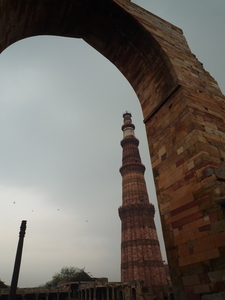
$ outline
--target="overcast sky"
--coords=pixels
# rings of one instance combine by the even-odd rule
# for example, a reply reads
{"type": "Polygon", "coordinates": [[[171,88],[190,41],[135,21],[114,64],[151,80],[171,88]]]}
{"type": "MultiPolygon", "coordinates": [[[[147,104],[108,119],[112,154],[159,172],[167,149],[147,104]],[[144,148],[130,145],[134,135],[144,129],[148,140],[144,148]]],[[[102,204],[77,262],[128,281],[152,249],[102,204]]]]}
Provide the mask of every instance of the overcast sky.
{"type": "MultiPolygon", "coordinates": [[[[27,228],[24,244],[19,283],[20,287],[37,286],[51,279],[52,275],[64,266],[84,267],[93,276],[108,277],[110,281],[120,281],[120,220],[118,216],[118,208],[121,204],[122,181],[119,171],[121,165],[122,151],[120,144],[122,137],[122,113],[127,110],[131,112],[136,129],[136,136],[140,141],[140,153],[146,168],[146,178],[150,199],[158,211],[152,177],[142,113],[136,96],[130,85],[114,66],[96,51],[79,39],[41,36],[19,41],[6,49],[0,56],[0,214],[0,278],[10,285],[18,239],[19,228],[22,220],[27,220],[27,228]]],[[[216,80],[225,93],[225,0],[135,0],[134,2],[182,29],[192,51],[216,80]]],[[[159,222],[156,215],[156,222],[161,244],[162,240],[159,222]]],[[[162,247],[164,260],[165,252],[162,247]]]]}

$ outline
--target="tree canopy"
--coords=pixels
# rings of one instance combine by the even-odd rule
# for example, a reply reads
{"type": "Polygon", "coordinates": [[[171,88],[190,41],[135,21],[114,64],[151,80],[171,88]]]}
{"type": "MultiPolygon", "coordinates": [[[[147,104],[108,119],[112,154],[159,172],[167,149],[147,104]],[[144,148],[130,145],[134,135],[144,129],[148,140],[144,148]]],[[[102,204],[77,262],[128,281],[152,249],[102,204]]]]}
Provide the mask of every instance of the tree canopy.
{"type": "Polygon", "coordinates": [[[59,285],[64,284],[68,282],[75,281],[90,281],[93,279],[84,271],[84,267],[83,269],[75,267],[63,267],[60,272],[56,273],[53,275],[51,280],[45,283],[45,286],[54,286],[54,287],[59,285]]]}
{"type": "Polygon", "coordinates": [[[0,288],[7,288],[8,287],[0,278],[0,288]]]}

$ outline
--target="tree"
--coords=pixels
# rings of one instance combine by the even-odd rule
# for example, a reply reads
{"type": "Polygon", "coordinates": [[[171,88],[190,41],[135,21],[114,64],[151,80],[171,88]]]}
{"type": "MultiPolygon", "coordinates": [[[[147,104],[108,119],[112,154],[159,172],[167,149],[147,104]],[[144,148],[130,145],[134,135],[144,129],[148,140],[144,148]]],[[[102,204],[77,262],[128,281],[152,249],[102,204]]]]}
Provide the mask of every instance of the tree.
{"type": "Polygon", "coordinates": [[[0,278],[0,288],[7,288],[8,287],[0,278]]]}
{"type": "Polygon", "coordinates": [[[51,281],[49,281],[45,283],[45,286],[53,286],[55,287],[59,285],[64,284],[71,281],[91,281],[92,279],[84,270],[84,268],[82,269],[75,267],[63,267],[60,272],[54,274],[51,281]]]}

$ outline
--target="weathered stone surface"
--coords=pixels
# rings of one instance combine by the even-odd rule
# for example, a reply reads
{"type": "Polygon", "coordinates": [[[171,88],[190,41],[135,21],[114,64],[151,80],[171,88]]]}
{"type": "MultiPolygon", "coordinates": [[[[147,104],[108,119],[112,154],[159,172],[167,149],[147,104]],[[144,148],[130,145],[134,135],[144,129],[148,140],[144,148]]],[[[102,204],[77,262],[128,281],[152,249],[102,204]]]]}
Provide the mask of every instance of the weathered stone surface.
{"type": "MultiPolygon", "coordinates": [[[[212,282],[225,282],[225,271],[223,270],[220,271],[210,272],[208,273],[210,274],[208,274],[211,281],[212,282]]],[[[224,287],[225,289],[225,284],[224,287]]]]}
{"type": "Polygon", "coordinates": [[[207,294],[202,296],[202,300],[225,300],[225,292],[220,292],[222,293],[218,293],[208,294],[207,296],[207,294]]]}

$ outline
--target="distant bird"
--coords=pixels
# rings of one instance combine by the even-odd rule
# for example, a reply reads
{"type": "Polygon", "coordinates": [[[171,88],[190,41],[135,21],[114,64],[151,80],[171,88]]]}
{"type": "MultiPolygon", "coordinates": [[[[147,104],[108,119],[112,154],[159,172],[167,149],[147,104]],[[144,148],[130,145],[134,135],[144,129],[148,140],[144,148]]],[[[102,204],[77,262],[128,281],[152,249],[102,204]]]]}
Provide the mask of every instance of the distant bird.
{"type": "Polygon", "coordinates": [[[15,204],[15,201],[12,203],[15,204]]]}
{"type": "Polygon", "coordinates": [[[88,220],[85,221],[88,222],[88,220]]]}
{"type": "Polygon", "coordinates": [[[58,209],[57,209],[58,211],[60,210],[58,209]]]}

